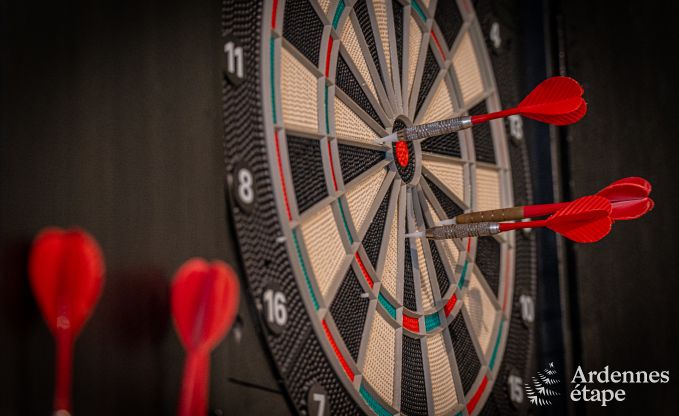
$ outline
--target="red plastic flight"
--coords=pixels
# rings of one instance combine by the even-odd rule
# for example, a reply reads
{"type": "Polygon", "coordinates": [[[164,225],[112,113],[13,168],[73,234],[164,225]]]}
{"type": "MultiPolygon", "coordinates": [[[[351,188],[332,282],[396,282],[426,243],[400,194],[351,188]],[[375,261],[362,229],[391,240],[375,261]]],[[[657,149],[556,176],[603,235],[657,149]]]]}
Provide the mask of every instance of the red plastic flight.
{"type": "Polygon", "coordinates": [[[239,284],[236,274],[226,263],[219,261],[208,263],[201,259],[191,259],[184,263],[176,273],[171,289],[171,308],[177,331],[187,353],[178,412],[179,416],[202,415],[206,414],[210,353],[227,333],[237,315],[239,298],[239,284]]]}
{"type": "Polygon", "coordinates": [[[56,341],[56,374],[54,410],[71,412],[71,391],[73,347],[76,338],[97,303],[103,284],[105,267],[100,248],[94,239],[86,232],[78,229],[64,230],[57,228],[47,228],[38,235],[33,244],[29,259],[29,277],[34,294],[43,316],[56,341]]]}
{"type": "Polygon", "coordinates": [[[612,218],[615,220],[629,220],[639,218],[654,208],[654,201],[649,197],[652,187],[648,181],[640,177],[628,177],[614,182],[596,194],[606,198],[612,203],[612,218]]]}
{"type": "Polygon", "coordinates": [[[586,113],[587,105],[582,97],[584,90],[576,80],[568,77],[556,76],[547,79],[541,83],[516,107],[488,114],[471,116],[471,120],[474,125],[494,119],[520,114],[520,115],[543,122],[560,126],[574,123],[580,120],[586,113]]]}
{"type": "Polygon", "coordinates": [[[575,200],[546,219],[526,222],[500,223],[499,228],[500,232],[518,229],[546,227],[574,241],[582,243],[590,243],[598,241],[604,237],[610,232],[613,221],[610,215],[612,210],[611,204],[606,198],[599,196],[587,196],[575,200]]]}

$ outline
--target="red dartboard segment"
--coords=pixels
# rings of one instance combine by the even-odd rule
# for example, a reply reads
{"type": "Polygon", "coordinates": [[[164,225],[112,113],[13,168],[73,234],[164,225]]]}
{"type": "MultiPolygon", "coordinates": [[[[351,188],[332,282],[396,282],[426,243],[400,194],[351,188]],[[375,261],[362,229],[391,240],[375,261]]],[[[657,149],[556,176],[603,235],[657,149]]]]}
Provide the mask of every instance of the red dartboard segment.
{"type": "Polygon", "coordinates": [[[368,283],[371,288],[373,287],[374,283],[367,270],[358,253],[355,253],[355,258],[364,277],[368,283]]]}
{"type": "Polygon", "coordinates": [[[404,168],[408,166],[409,160],[409,151],[407,143],[402,141],[400,141],[395,143],[395,154],[397,162],[400,166],[404,168]]]}
{"type": "Polygon", "coordinates": [[[488,382],[488,378],[484,375],[480,385],[472,397],[467,404],[467,410],[470,414],[474,411],[486,387],[488,382]]]}
{"type": "Polygon", "coordinates": [[[322,324],[325,333],[334,351],[344,370],[350,379],[352,382],[355,376],[353,371],[340,351],[334,338],[325,320],[323,320],[322,324]]]}
{"type": "Polygon", "coordinates": [[[449,300],[444,307],[445,315],[449,316],[451,312],[454,308],[457,301],[457,297],[455,293],[449,300]]]}
{"type": "Polygon", "coordinates": [[[403,318],[403,327],[413,332],[418,333],[419,331],[419,320],[416,318],[414,318],[404,314],[402,318],[403,318]]]}

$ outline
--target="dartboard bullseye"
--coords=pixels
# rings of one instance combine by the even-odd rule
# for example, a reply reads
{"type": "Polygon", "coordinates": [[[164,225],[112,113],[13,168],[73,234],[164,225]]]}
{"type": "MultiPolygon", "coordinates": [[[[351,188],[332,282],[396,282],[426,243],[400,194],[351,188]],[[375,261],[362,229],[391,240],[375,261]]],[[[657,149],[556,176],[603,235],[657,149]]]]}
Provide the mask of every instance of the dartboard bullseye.
{"type": "Polygon", "coordinates": [[[519,297],[533,299],[532,244],[527,236],[512,231],[494,236],[431,240],[416,232],[445,225],[464,212],[494,210],[529,202],[525,184],[528,179],[521,143],[510,142],[503,120],[494,120],[466,129],[409,142],[379,143],[379,139],[408,128],[460,116],[473,116],[501,110],[512,97],[499,83],[494,63],[512,58],[487,51],[491,15],[478,15],[469,1],[329,0],[275,0],[271,2],[225,2],[224,38],[242,48],[243,82],[224,81],[226,154],[235,227],[246,272],[248,291],[261,316],[262,327],[276,370],[295,410],[315,414],[477,414],[483,409],[514,409],[506,387],[510,367],[515,378],[526,371],[533,330],[521,317],[519,297]],[[247,166],[249,188],[243,192],[243,166],[247,166]],[[242,195],[257,195],[250,204],[242,195]]]}

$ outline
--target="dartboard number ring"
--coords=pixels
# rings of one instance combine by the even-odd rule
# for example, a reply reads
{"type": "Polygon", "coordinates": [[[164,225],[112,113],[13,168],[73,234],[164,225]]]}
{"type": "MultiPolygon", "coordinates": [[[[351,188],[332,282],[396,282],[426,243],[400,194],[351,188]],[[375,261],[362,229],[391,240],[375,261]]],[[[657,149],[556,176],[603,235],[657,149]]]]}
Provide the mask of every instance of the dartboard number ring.
{"type": "Polygon", "coordinates": [[[508,375],[507,380],[507,388],[511,403],[517,408],[521,407],[524,401],[523,379],[515,368],[511,368],[508,375]]]}
{"type": "Polygon", "coordinates": [[[241,84],[245,78],[244,59],[244,51],[242,45],[232,36],[223,37],[224,69],[224,73],[226,77],[233,85],[237,86],[241,84]]]}
{"type": "Polygon", "coordinates": [[[307,396],[307,412],[309,416],[330,416],[330,406],[328,400],[327,392],[320,383],[314,383],[309,390],[307,396]]]}
{"type": "Polygon", "coordinates": [[[235,165],[232,180],[232,193],[239,206],[246,212],[251,212],[254,206],[256,199],[256,191],[254,174],[246,163],[240,162],[235,165]]]}
{"type": "Polygon", "coordinates": [[[262,310],[263,316],[268,328],[275,334],[280,334],[284,329],[288,322],[287,298],[278,285],[274,283],[267,286],[262,295],[262,310]]]}

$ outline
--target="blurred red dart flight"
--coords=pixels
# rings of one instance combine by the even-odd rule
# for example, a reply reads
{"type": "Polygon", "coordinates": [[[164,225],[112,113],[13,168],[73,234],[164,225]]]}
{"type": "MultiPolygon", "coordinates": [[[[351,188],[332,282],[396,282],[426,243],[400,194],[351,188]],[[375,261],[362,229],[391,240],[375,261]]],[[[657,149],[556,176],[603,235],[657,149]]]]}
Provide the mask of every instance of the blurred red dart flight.
{"type": "Polygon", "coordinates": [[[89,234],[79,229],[64,230],[57,228],[46,228],[38,235],[33,244],[29,259],[29,277],[34,294],[43,316],[56,341],[56,376],[54,406],[55,412],[72,412],[71,401],[72,358],[75,339],[96,305],[103,285],[105,265],[99,246],[89,234]]]}
{"type": "Polygon", "coordinates": [[[197,258],[186,261],[176,273],[171,289],[171,309],[177,331],[187,353],[178,412],[179,416],[200,415],[206,414],[210,353],[227,333],[237,315],[239,298],[239,284],[236,274],[226,263],[219,261],[208,262],[197,258]]]}

